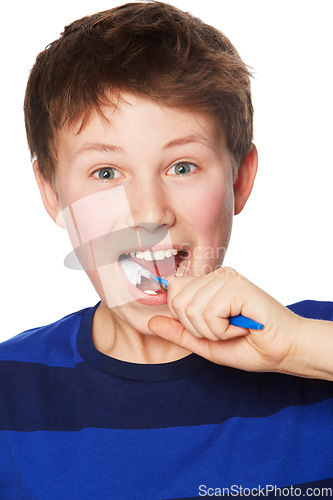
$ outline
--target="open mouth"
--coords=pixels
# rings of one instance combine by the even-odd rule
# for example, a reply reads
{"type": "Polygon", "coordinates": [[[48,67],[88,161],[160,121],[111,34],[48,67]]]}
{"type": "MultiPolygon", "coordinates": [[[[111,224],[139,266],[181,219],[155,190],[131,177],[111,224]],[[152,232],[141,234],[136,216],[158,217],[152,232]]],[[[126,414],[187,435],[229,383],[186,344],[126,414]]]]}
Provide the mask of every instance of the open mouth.
{"type": "Polygon", "coordinates": [[[155,295],[165,293],[165,287],[152,277],[144,276],[151,273],[167,280],[175,276],[180,277],[184,275],[188,261],[188,251],[185,249],[178,249],[170,248],[165,250],[159,250],[133,251],[129,253],[120,254],[119,261],[126,277],[131,284],[148,295],[155,295]],[[137,264],[128,265],[134,262],[137,264]]]}

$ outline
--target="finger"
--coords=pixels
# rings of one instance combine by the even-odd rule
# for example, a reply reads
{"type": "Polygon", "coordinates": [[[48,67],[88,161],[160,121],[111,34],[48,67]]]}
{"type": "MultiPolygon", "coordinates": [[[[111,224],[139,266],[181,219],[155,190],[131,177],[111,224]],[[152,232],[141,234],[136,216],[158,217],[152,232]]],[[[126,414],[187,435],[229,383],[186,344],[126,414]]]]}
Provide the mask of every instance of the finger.
{"type": "MultiPolygon", "coordinates": [[[[193,325],[191,323],[186,315],[186,307],[184,310],[180,309],[177,312],[177,319],[175,319],[175,321],[180,322],[183,327],[195,337],[198,338],[203,338],[205,335],[201,332],[195,329],[193,325]]],[[[214,339],[216,340],[216,338],[214,335],[214,339]]]]}
{"type": "Polygon", "coordinates": [[[153,316],[148,323],[148,328],[157,335],[187,350],[205,358],[213,362],[209,345],[212,342],[207,339],[194,337],[190,332],[188,332],[180,322],[176,320],[162,316],[153,316]]]}
{"type": "Polygon", "coordinates": [[[204,310],[205,304],[209,299],[209,289],[206,293],[200,293],[201,301],[196,300],[193,304],[193,298],[204,288],[206,291],[206,286],[214,279],[214,275],[205,275],[207,276],[193,277],[189,277],[184,287],[184,280],[181,278],[172,284],[174,285],[168,292],[168,300],[170,312],[171,312],[174,319],[178,319],[188,331],[198,338],[206,337],[211,340],[217,340],[217,338],[209,329],[206,324],[202,319],[202,311],[204,310]],[[181,284],[182,288],[178,289],[181,284]],[[197,327],[198,324],[200,328],[197,327]]]}
{"type": "Polygon", "coordinates": [[[178,319],[178,313],[183,311],[187,305],[191,300],[194,294],[202,287],[206,280],[210,280],[212,275],[205,275],[207,276],[194,277],[188,276],[190,277],[172,278],[168,283],[168,300],[167,304],[171,314],[175,319],[178,319]]]}
{"type": "Polygon", "coordinates": [[[228,319],[232,308],[239,313],[243,304],[237,291],[240,285],[244,284],[241,275],[230,268],[222,268],[208,275],[198,277],[176,278],[173,283],[169,288],[168,295],[169,308],[174,318],[179,320],[188,331],[198,338],[204,337],[215,341],[221,339],[226,339],[249,334],[248,330],[236,328],[230,328],[228,319]]]}
{"type": "MultiPolygon", "coordinates": [[[[180,316],[180,320],[187,330],[191,332],[191,333],[196,332],[201,336],[213,341],[219,340],[219,337],[215,335],[209,327],[207,322],[204,317],[203,312],[203,307],[199,304],[191,302],[180,316]]],[[[227,320],[224,329],[228,328],[228,322],[227,320]]]]}
{"type": "Polygon", "coordinates": [[[230,324],[230,305],[224,305],[225,299],[224,294],[219,291],[216,294],[212,296],[203,313],[203,318],[211,332],[219,339],[224,340],[246,335],[250,334],[250,330],[243,328],[237,327],[234,325],[230,324]],[[227,314],[227,317],[223,316],[227,314]]]}
{"type": "Polygon", "coordinates": [[[251,333],[249,329],[247,329],[230,324],[229,319],[219,318],[218,317],[211,320],[210,327],[214,333],[218,340],[230,340],[239,337],[243,337],[248,335],[251,333]],[[229,324],[225,330],[225,325],[226,321],[229,324]],[[215,324],[212,326],[213,322],[215,324]]]}
{"type": "MultiPolygon", "coordinates": [[[[228,319],[219,318],[219,327],[215,332],[211,329],[206,317],[205,312],[209,306],[211,300],[217,292],[221,290],[221,281],[212,274],[212,277],[197,290],[194,294],[188,305],[186,306],[180,319],[186,328],[190,331],[193,329],[209,340],[219,340],[229,326],[229,322],[228,319]],[[215,334],[217,330],[218,335],[215,334]]],[[[217,316],[217,310],[212,312],[217,316]]]]}
{"type": "Polygon", "coordinates": [[[249,282],[237,272],[230,268],[221,268],[212,274],[212,279],[205,284],[195,293],[190,304],[185,310],[186,315],[195,329],[208,338],[216,340],[221,340],[230,339],[250,334],[250,330],[242,328],[236,327],[230,324],[229,320],[231,316],[235,316],[242,313],[242,308],[244,304],[241,291],[249,282]],[[210,335],[206,334],[210,331],[210,335]]]}

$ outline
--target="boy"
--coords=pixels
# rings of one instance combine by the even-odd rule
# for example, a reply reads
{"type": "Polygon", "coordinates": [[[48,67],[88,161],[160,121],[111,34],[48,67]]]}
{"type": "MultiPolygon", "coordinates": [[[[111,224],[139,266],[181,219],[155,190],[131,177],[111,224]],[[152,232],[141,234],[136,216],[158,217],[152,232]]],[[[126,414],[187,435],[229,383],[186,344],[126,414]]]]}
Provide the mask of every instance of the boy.
{"type": "MultiPolygon", "coordinates": [[[[291,312],[231,269],[220,268],[231,234],[232,216],[242,210],[250,194],[257,170],[257,154],[252,142],[252,109],[248,70],[229,41],[219,32],[168,4],[155,2],[129,4],[72,23],[60,38],[38,56],[28,82],[25,105],[26,127],[36,178],[46,210],[57,223],[67,229],[80,262],[101,297],[101,303],[45,327],[23,333],[2,345],[1,429],[0,490],[3,498],[181,498],[198,497],[230,489],[313,488],[327,485],[332,475],[332,402],[331,323],[307,320],[291,312]],[[242,314],[265,325],[261,332],[231,326],[228,317],[242,314]],[[147,275],[147,271],[168,278],[167,291],[147,275]]],[[[297,314],[332,320],[333,305],[305,302],[292,307],[297,314]]]]}

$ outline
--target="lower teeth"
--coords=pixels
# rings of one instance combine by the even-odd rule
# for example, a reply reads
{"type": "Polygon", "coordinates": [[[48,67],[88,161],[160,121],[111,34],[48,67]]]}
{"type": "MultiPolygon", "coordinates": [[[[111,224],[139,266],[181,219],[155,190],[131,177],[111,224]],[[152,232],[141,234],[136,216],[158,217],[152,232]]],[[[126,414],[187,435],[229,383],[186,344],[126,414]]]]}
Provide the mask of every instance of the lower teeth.
{"type": "Polygon", "coordinates": [[[177,277],[182,277],[185,271],[186,266],[186,262],[185,260],[181,262],[177,269],[176,274],[177,277]]]}
{"type": "Polygon", "coordinates": [[[156,292],[152,290],[145,290],[144,293],[151,295],[157,295],[157,292],[156,292]]]}

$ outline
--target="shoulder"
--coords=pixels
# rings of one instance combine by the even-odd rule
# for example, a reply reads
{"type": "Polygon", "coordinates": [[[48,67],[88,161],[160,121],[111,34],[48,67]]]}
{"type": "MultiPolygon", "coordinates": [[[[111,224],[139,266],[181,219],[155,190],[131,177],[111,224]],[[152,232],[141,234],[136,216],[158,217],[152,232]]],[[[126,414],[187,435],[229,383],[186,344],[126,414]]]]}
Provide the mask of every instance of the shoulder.
{"type": "Polygon", "coordinates": [[[76,339],[83,319],[86,313],[93,308],[86,308],[70,314],[50,324],[25,331],[0,344],[0,361],[11,361],[36,363],[40,363],[52,366],[71,366],[80,360],[76,346],[76,339]]]}
{"type": "Polygon", "coordinates": [[[329,321],[333,321],[333,302],[329,302],[312,300],[306,300],[289,305],[288,308],[298,315],[307,318],[323,320],[329,321]]]}

